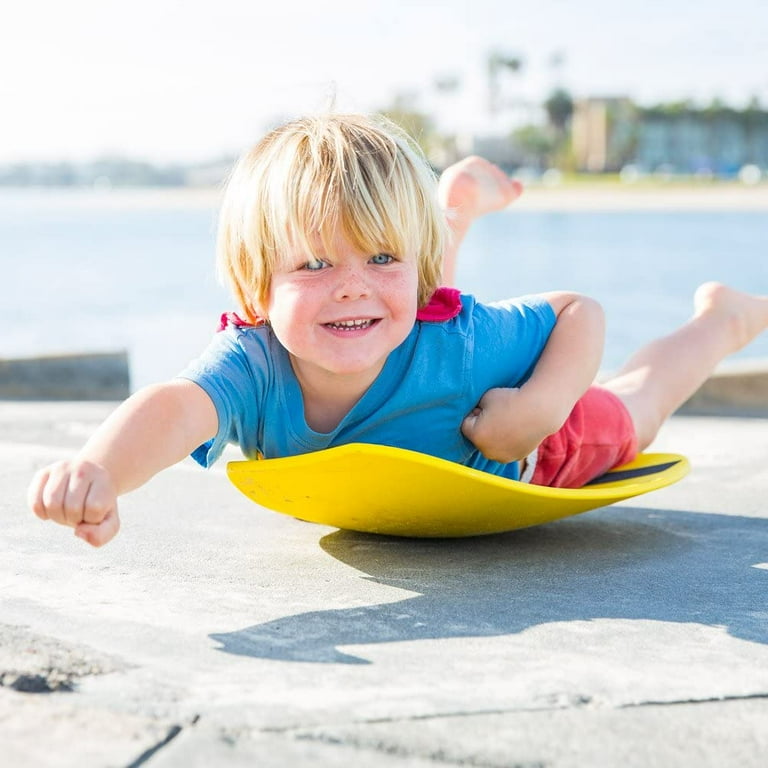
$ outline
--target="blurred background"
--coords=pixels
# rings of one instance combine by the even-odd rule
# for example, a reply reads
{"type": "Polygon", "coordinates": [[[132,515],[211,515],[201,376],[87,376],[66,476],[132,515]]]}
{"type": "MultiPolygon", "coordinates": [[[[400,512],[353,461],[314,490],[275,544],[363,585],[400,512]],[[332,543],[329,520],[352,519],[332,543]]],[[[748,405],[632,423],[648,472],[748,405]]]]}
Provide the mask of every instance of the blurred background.
{"type": "MultiPolygon", "coordinates": [[[[633,348],[687,318],[692,290],[704,279],[724,279],[740,287],[768,294],[768,45],[768,5],[758,0],[709,1],[509,0],[450,0],[439,2],[389,0],[259,3],[242,0],[197,1],[30,0],[6,10],[0,30],[0,103],[0,254],[4,275],[0,285],[0,358],[128,349],[134,388],[173,375],[206,344],[221,312],[233,307],[213,274],[213,247],[220,184],[237,156],[272,126],[295,115],[329,108],[385,112],[415,135],[437,171],[468,153],[483,154],[526,182],[529,195],[507,211],[483,219],[469,237],[460,263],[459,286],[486,299],[556,288],[583,290],[604,302],[609,321],[604,368],[615,368],[633,348]]],[[[762,339],[740,355],[768,357],[768,340],[762,339]]]]}

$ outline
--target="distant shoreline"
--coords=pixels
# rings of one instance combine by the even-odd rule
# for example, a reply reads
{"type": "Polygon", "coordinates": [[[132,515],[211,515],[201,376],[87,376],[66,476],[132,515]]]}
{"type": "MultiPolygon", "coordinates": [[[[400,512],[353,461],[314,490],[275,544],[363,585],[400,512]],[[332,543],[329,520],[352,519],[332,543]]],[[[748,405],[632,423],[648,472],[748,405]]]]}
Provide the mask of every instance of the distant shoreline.
{"type": "Polygon", "coordinates": [[[540,186],[528,187],[520,199],[512,207],[519,210],[608,211],[634,210],[643,211],[768,211],[768,184],[751,187],[733,184],[699,186],[687,185],[652,185],[586,184],[548,187],[540,186]]]}
{"type": "MultiPolygon", "coordinates": [[[[510,210],[529,211],[698,211],[768,211],[768,183],[751,187],[728,183],[697,186],[682,184],[645,184],[629,185],[616,183],[584,182],[549,186],[535,184],[527,187],[522,197],[511,206],[510,210]]],[[[177,187],[117,188],[106,190],[95,190],[83,188],[18,188],[0,187],[0,203],[5,207],[22,207],[31,204],[45,206],[112,208],[198,208],[217,210],[223,190],[217,188],[177,187]]]]}

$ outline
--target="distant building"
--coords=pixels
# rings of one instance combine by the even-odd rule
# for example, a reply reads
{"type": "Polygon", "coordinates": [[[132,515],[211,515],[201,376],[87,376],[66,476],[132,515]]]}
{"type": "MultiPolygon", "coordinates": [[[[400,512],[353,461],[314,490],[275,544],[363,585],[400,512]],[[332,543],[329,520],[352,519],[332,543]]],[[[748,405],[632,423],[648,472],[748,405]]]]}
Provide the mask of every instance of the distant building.
{"type": "Polygon", "coordinates": [[[651,108],[636,107],[628,98],[586,99],[576,102],[572,123],[572,144],[576,168],[589,172],[612,172],[630,164],[648,172],[662,170],[672,173],[694,174],[735,175],[744,165],[754,165],[768,170],[768,111],[756,108],[737,110],[725,107],[695,108],[689,105],[670,105],[651,108]]]}
{"type": "Polygon", "coordinates": [[[618,98],[594,98],[578,100],[574,103],[574,110],[571,121],[571,136],[574,159],[578,170],[595,173],[620,170],[633,157],[637,143],[638,124],[636,108],[628,98],[618,98]]]}
{"type": "Polygon", "coordinates": [[[665,167],[672,172],[710,174],[725,176],[735,175],[744,165],[754,165],[768,170],[768,112],[756,109],[740,111],[727,108],[695,109],[689,107],[677,108],[640,109],[640,132],[633,162],[647,170],[665,167]]]}

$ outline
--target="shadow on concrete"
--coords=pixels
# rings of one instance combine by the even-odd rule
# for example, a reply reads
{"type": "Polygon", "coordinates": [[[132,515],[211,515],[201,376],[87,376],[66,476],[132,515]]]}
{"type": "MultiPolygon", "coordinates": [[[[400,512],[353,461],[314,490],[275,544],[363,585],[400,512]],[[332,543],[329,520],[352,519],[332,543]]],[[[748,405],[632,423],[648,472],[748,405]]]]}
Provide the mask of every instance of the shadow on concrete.
{"type": "Polygon", "coordinates": [[[338,531],[323,538],[320,545],[327,553],[380,583],[406,589],[420,594],[394,603],[302,613],[227,633],[212,634],[223,652],[268,659],[325,663],[369,663],[337,650],[340,646],[440,638],[495,636],[517,633],[538,624],[599,618],[638,619],[723,626],[733,637],[768,645],[768,623],[765,612],[768,570],[754,567],[768,560],[768,519],[630,508],[595,510],[588,515],[507,534],[463,540],[420,540],[392,538],[338,531]]]}

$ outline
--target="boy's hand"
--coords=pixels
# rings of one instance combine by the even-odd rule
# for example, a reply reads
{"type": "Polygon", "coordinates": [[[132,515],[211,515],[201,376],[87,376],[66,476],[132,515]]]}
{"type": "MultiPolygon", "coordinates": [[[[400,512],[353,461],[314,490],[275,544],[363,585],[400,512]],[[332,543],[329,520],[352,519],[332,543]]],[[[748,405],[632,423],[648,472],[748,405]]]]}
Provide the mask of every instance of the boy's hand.
{"type": "Polygon", "coordinates": [[[92,545],[97,547],[107,543],[117,534],[120,526],[117,507],[117,494],[110,475],[102,466],[89,461],[75,460],[55,463],[39,471],[33,479],[28,491],[28,503],[33,512],[42,520],[50,520],[74,528],[75,534],[92,545]]]}
{"type": "Polygon", "coordinates": [[[487,391],[481,399],[478,405],[462,422],[461,430],[465,437],[473,443],[486,458],[504,463],[521,460],[528,456],[541,442],[544,438],[556,431],[560,425],[552,424],[551,413],[530,401],[523,389],[511,388],[495,388],[487,391]]]}

